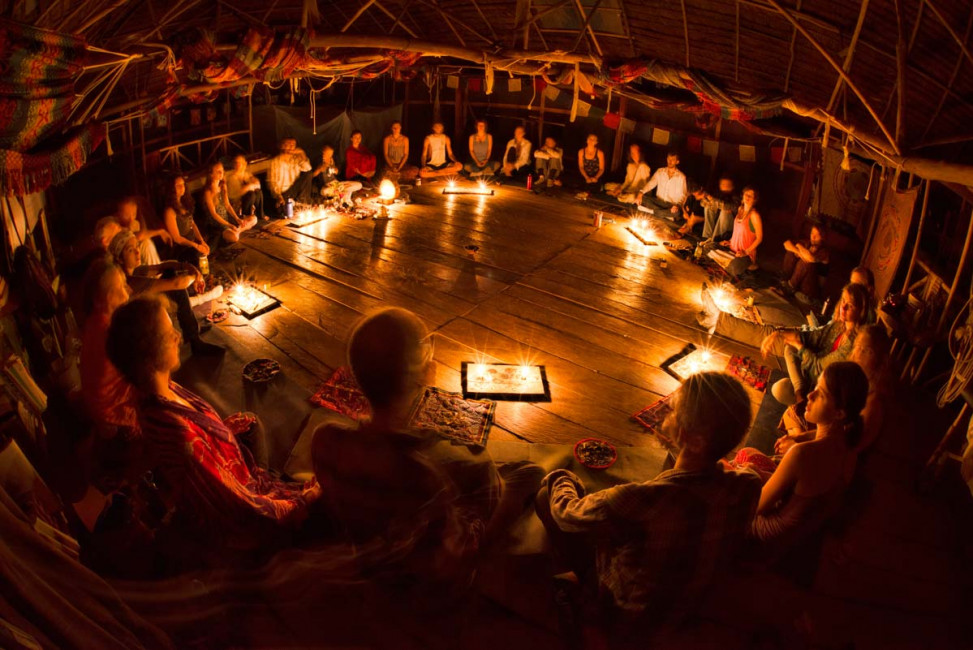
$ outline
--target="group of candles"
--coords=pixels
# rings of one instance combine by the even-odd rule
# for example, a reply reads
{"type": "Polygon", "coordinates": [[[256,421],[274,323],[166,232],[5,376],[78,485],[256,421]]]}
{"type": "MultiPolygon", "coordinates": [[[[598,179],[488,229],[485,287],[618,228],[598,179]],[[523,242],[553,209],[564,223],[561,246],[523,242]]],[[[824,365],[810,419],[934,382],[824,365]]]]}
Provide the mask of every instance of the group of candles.
{"type": "Polygon", "coordinates": [[[229,302],[248,314],[252,314],[256,312],[273,301],[268,295],[252,284],[240,282],[234,285],[228,293],[227,300],[229,302]]]}
{"type": "MultiPolygon", "coordinates": [[[[475,381],[481,383],[492,383],[493,377],[489,371],[489,365],[480,363],[473,365],[473,372],[471,373],[475,381]]],[[[520,365],[514,376],[522,382],[526,382],[530,379],[531,365],[520,365]]]]}

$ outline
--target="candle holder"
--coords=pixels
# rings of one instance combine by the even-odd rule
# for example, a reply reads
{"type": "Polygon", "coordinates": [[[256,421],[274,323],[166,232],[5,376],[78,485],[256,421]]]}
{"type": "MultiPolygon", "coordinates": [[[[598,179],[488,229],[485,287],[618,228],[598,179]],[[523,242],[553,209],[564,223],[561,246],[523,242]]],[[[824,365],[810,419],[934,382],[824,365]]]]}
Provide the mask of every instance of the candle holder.
{"type": "Polygon", "coordinates": [[[466,186],[460,186],[451,180],[443,190],[441,194],[448,195],[465,195],[490,196],[494,196],[494,190],[490,189],[484,181],[477,182],[477,186],[473,188],[466,186]]]}
{"type": "Polygon", "coordinates": [[[281,304],[279,300],[250,284],[241,283],[234,286],[228,293],[226,298],[227,303],[239,310],[241,314],[248,319],[252,319],[276,308],[281,304]]]}
{"type": "Polygon", "coordinates": [[[545,367],[541,365],[523,365],[492,363],[481,363],[461,362],[461,384],[464,397],[470,399],[489,399],[507,401],[551,402],[551,395],[545,367]]]}
{"type": "Polygon", "coordinates": [[[717,366],[717,355],[708,349],[698,349],[693,343],[687,343],[682,350],[662,363],[660,367],[671,376],[681,382],[698,373],[703,372],[721,370],[717,366]]]}
{"type": "Polygon", "coordinates": [[[655,246],[659,243],[652,240],[652,236],[655,234],[653,229],[646,220],[637,219],[632,221],[630,225],[626,227],[626,230],[645,246],[655,246]]]}

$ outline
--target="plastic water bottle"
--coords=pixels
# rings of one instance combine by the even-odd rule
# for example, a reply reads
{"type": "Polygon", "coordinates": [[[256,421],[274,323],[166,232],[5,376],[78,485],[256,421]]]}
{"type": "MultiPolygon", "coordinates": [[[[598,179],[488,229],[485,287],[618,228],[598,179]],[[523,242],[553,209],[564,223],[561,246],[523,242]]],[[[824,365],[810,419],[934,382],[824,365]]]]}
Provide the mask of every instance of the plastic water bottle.
{"type": "Polygon", "coordinates": [[[532,173],[527,175],[526,183],[526,187],[528,190],[532,190],[533,181],[533,177],[532,173]]]}
{"type": "Polygon", "coordinates": [[[291,219],[294,215],[294,200],[291,198],[289,198],[286,203],[285,212],[286,218],[291,219]]]}
{"type": "Polygon", "coordinates": [[[208,276],[210,271],[209,266],[208,260],[208,256],[204,255],[200,255],[198,264],[200,273],[204,276],[208,276]]]}

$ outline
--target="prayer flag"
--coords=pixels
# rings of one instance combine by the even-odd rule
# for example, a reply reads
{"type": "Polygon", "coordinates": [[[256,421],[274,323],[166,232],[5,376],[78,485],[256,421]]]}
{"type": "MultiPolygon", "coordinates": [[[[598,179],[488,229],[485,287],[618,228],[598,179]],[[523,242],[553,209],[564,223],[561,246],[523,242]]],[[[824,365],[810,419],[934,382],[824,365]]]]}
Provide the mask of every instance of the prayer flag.
{"type": "Polygon", "coordinates": [[[560,90],[554,86],[547,85],[544,90],[546,98],[550,101],[556,101],[560,94],[560,90]]]}
{"type": "Polygon", "coordinates": [[[706,156],[714,158],[718,155],[719,147],[718,141],[712,140],[703,140],[703,152],[706,156]]]}
{"type": "Polygon", "coordinates": [[[592,107],[590,104],[580,99],[578,103],[577,115],[581,117],[588,117],[592,107]]]}
{"type": "Polygon", "coordinates": [[[740,145],[739,150],[740,160],[744,162],[755,162],[756,158],[755,151],[755,147],[747,145],[740,145]]]}
{"type": "Polygon", "coordinates": [[[620,122],[619,131],[621,133],[629,134],[634,132],[636,123],[634,120],[627,118],[622,118],[620,122]]]}
{"type": "Polygon", "coordinates": [[[515,77],[508,80],[508,91],[511,93],[517,93],[521,92],[522,88],[522,83],[520,78],[515,77]]]}
{"type": "Polygon", "coordinates": [[[608,112],[610,113],[606,113],[603,119],[603,124],[606,128],[613,129],[618,129],[620,125],[621,119],[620,115],[616,113],[612,113],[608,112]]]}
{"type": "Polygon", "coordinates": [[[533,78],[536,92],[540,93],[544,92],[547,86],[547,82],[540,76],[538,76],[533,78]]]}
{"type": "Polygon", "coordinates": [[[482,91],[482,79],[478,77],[473,77],[468,80],[468,87],[469,91],[478,93],[482,91]]]}
{"type": "Polygon", "coordinates": [[[670,133],[666,130],[657,128],[653,128],[652,137],[652,142],[657,145],[666,146],[669,144],[670,137],[670,133]]]}
{"type": "Polygon", "coordinates": [[[788,147],[787,152],[787,161],[794,163],[800,163],[802,159],[803,147],[794,147],[788,147]]]}
{"type": "Polygon", "coordinates": [[[776,164],[780,164],[784,158],[785,154],[785,147],[781,146],[772,146],[771,149],[771,161],[776,164]]]}
{"type": "Polygon", "coordinates": [[[701,138],[697,136],[689,136],[687,139],[687,146],[688,150],[692,153],[701,153],[703,143],[701,138]]]}
{"type": "Polygon", "coordinates": [[[459,87],[459,77],[455,75],[447,75],[447,88],[456,89],[459,87]]]}

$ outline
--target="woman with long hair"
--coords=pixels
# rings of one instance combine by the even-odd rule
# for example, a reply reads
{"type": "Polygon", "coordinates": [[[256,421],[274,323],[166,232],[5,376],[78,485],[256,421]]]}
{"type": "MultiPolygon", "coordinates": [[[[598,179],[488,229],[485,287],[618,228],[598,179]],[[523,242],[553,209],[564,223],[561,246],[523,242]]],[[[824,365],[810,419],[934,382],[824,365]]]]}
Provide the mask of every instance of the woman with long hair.
{"type": "Polygon", "coordinates": [[[257,222],[257,218],[253,216],[242,218],[238,216],[229,199],[225,181],[225,171],[222,162],[215,162],[210,166],[202,195],[203,209],[212,230],[220,233],[223,241],[231,244],[238,241],[241,233],[253,227],[257,222]]]}
{"type": "Polygon", "coordinates": [[[191,196],[187,190],[185,177],[175,176],[167,183],[163,207],[163,220],[166,230],[173,240],[174,258],[194,264],[198,264],[199,257],[209,255],[210,249],[200,231],[193,218],[194,204],[191,196]]]}

